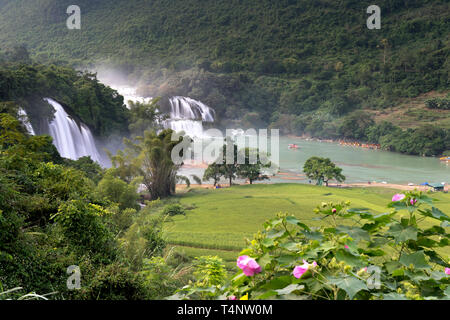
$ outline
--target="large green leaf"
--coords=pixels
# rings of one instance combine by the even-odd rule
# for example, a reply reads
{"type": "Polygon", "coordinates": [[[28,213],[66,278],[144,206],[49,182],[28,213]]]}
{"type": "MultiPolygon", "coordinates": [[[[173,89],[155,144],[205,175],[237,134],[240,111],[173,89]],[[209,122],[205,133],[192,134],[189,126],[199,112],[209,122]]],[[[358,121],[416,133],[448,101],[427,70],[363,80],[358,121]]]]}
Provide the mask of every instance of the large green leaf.
{"type": "Polygon", "coordinates": [[[391,226],[389,230],[388,229],[387,234],[393,236],[394,238],[396,243],[403,242],[410,240],[417,240],[417,235],[418,231],[415,227],[411,226],[405,226],[401,224],[396,224],[391,226]]]}
{"type": "Polygon", "coordinates": [[[272,229],[267,233],[266,237],[270,239],[276,239],[282,237],[286,232],[287,231],[283,230],[280,231],[272,229]]]}
{"type": "Polygon", "coordinates": [[[429,217],[442,221],[446,221],[450,222],[450,217],[449,217],[444,213],[440,210],[438,208],[432,207],[431,209],[421,210],[418,211],[425,216],[429,217]]]}
{"type": "Polygon", "coordinates": [[[354,239],[358,241],[364,240],[369,241],[370,241],[370,234],[366,231],[358,227],[352,227],[340,225],[336,229],[337,232],[341,234],[347,234],[354,239]]]}
{"type": "Polygon", "coordinates": [[[389,294],[385,294],[383,297],[384,300],[408,300],[405,295],[396,293],[387,293],[389,294]]]}
{"type": "Polygon", "coordinates": [[[351,299],[359,292],[362,290],[368,290],[367,285],[362,281],[354,277],[343,275],[343,277],[332,277],[328,278],[328,283],[332,284],[345,291],[351,299]]]}
{"type": "Polygon", "coordinates": [[[292,216],[288,216],[286,219],[286,222],[293,225],[299,226],[304,229],[310,231],[310,228],[305,224],[299,221],[296,217],[292,216]]]}
{"type": "Polygon", "coordinates": [[[402,254],[399,261],[405,266],[408,267],[411,265],[413,265],[415,269],[429,269],[430,267],[427,262],[425,258],[425,255],[423,251],[419,251],[412,254],[402,254]]]}
{"type": "Polygon", "coordinates": [[[360,260],[359,256],[356,256],[347,250],[343,250],[341,249],[336,252],[336,259],[339,261],[343,261],[347,264],[354,267],[364,267],[365,265],[365,263],[364,262],[360,260]]]}
{"type": "Polygon", "coordinates": [[[292,284],[282,289],[274,290],[280,295],[285,295],[290,294],[295,291],[299,290],[303,290],[305,288],[304,285],[294,284],[292,284]]]}

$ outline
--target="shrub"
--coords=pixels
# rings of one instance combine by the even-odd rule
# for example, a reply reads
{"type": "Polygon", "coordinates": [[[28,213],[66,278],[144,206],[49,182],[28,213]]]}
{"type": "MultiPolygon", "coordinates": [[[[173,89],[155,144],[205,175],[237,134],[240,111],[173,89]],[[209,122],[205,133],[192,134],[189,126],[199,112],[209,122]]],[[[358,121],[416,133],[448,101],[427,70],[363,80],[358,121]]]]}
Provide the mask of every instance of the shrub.
{"type": "Polygon", "coordinates": [[[61,205],[57,214],[53,217],[55,221],[62,229],[63,236],[67,243],[77,251],[80,256],[86,253],[102,254],[101,255],[107,256],[111,253],[114,245],[114,240],[113,236],[101,219],[107,215],[106,210],[99,206],[79,200],[73,200],[61,205]]]}
{"type": "Polygon", "coordinates": [[[111,175],[107,174],[99,183],[96,191],[99,196],[104,199],[118,204],[120,209],[123,210],[127,208],[132,208],[137,209],[138,205],[137,203],[139,196],[134,185],[128,184],[122,180],[111,175]]]}
{"type": "Polygon", "coordinates": [[[144,279],[141,275],[132,271],[127,267],[119,263],[113,263],[99,270],[87,287],[82,288],[77,295],[79,299],[94,300],[141,300],[148,299],[148,291],[145,286],[144,279]]]}
{"type": "Polygon", "coordinates": [[[167,205],[163,210],[163,214],[166,215],[172,216],[181,215],[186,215],[184,208],[181,205],[177,204],[169,204],[171,205],[167,205]]]}

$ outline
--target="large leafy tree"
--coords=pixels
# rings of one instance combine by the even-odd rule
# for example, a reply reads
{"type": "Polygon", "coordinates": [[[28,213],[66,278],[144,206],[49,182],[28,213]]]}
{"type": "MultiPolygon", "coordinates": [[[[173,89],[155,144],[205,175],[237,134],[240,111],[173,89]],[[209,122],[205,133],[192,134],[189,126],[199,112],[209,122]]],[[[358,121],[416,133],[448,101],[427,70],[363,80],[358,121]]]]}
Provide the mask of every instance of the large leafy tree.
{"type": "Polygon", "coordinates": [[[223,169],[220,164],[212,163],[212,164],[208,166],[208,167],[205,171],[203,177],[203,181],[207,181],[212,180],[214,181],[214,186],[216,186],[220,180],[223,175],[223,169]]]}
{"type": "Polygon", "coordinates": [[[303,170],[307,177],[311,179],[316,180],[318,184],[322,181],[328,186],[329,181],[333,179],[339,182],[345,181],[345,177],[342,173],[342,169],[338,167],[328,158],[313,157],[308,159],[305,164],[303,170]]]}
{"type": "Polygon", "coordinates": [[[130,120],[129,128],[131,133],[135,136],[143,136],[146,130],[155,129],[161,129],[163,122],[167,117],[158,111],[159,107],[158,104],[159,98],[157,99],[153,99],[151,102],[147,103],[136,102],[130,101],[130,120]]]}
{"type": "Polygon", "coordinates": [[[110,157],[117,175],[127,182],[137,178],[141,179],[152,199],[164,198],[175,193],[177,175],[180,165],[173,162],[171,156],[172,151],[175,146],[182,141],[182,137],[177,141],[172,141],[173,130],[167,129],[158,134],[153,131],[145,131],[144,136],[135,138],[135,142],[125,138],[124,143],[127,147],[116,155],[110,157]]]}
{"type": "Polygon", "coordinates": [[[269,163],[263,159],[262,155],[260,155],[259,149],[246,148],[239,151],[239,153],[243,156],[245,160],[245,164],[239,164],[237,168],[237,175],[242,178],[248,179],[250,184],[253,184],[254,181],[260,181],[270,179],[267,175],[263,174],[263,169],[270,167],[270,163],[269,163]]]}

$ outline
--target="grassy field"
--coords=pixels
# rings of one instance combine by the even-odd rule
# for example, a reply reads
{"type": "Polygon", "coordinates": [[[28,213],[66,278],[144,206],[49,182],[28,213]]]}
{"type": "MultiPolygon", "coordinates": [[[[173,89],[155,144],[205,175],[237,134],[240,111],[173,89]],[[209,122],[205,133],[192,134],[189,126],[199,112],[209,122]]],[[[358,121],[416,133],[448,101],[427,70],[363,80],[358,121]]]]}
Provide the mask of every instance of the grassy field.
{"type": "MultiPolygon", "coordinates": [[[[311,220],[315,216],[313,209],[322,202],[337,201],[350,201],[352,207],[369,208],[374,212],[382,213],[388,210],[386,206],[396,191],[391,189],[377,188],[359,188],[339,189],[297,184],[280,184],[264,185],[240,185],[232,188],[212,190],[198,189],[192,189],[176,196],[176,200],[191,210],[186,210],[186,216],[175,216],[165,224],[165,230],[169,245],[191,257],[206,255],[217,255],[223,258],[228,266],[233,266],[239,251],[246,246],[246,238],[251,239],[256,232],[262,229],[265,221],[274,217],[279,212],[287,212],[294,215],[309,225],[316,226],[321,222],[311,220]]],[[[446,213],[450,214],[450,194],[437,193],[432,196],[440,201],[436,206],[446,213]]]]}

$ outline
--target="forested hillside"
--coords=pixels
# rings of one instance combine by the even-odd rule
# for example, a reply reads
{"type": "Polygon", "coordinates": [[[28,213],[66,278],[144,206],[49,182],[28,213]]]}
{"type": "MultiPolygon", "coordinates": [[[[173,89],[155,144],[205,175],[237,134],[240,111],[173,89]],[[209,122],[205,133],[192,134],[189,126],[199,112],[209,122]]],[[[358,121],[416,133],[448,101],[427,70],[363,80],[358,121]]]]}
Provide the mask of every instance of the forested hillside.
{"type": "MultiPolygon", "coordinates": [[[[217,1],[183,0],[131,0],[96,1],[80,0],[76,3],[81,7],[82,25],[81,30],[67,30],[66,25],[66,10],[71,1],[41,0],[3,0],[0,9],[0,46],[5,49],[22,44],[27,46],[33,57],[39,61],[73,65],[80,68],[93,68],[100,65],[117,70],[131,80],[138,81],[141,93],[154,96],[185,95],[201,100],[215,108],[222,124],[229,126],[231,120],[242,126],[272,126],[282,128],[283,133],[335,138],[343,136],[341,127],[346,118],[361,109],[383,110],[397,105],[405,98],[410,98],[435,90],[445,92],[449,90],[450,4],[445,0],[381,0],[376,3],[382,10],[382,30],[369,30],[366,25],[366,9],[373,2],[350,0],[217,1]]],[[[448,110],[442,117],[448,117],[448,110]]]]}

